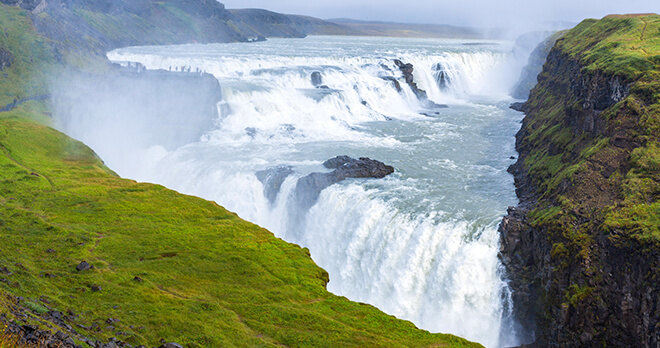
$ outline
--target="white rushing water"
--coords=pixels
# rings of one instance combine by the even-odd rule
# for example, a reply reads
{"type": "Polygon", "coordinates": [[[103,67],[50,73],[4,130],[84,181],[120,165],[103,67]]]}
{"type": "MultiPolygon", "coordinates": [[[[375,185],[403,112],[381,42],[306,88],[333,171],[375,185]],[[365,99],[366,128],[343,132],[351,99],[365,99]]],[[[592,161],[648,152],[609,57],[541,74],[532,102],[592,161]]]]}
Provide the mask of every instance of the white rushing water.
{"type": "Polygon", "coordinates": [[[221,83],[224,100],[219,104],[220,116],[200,140],[172,150],[158,145],[145,148],[130,143],[114,144],[106,140],[114,135],[99,137],[99,133],[131,130],[131,122],[122,117],[120,126],[108,127],[107,120],[95,124],[92,114],[84,125],[67,124],[64,131],[86,142],[122,176],[165,185],[182,192],[213,200],[284,239],[310,248],[313,259],[331,275],[328,290],[356,301],[366,302],[433,332],[452,333],[491,347],[517,344],[509,313],[510,301],[498,256],[499,244],[497,226],[507,207],[517,203],[511,176],[505,172],[515,155],[514,138],[522,115],[508,109],[508,90],[517,76],[510,43],[489,41],[339,37],[311,37],[304,39],[272,39],[267,42],[248,44],[200,45],[125,48],[108,53],[111,60],[140,62],[150,69],[178,70],[183,66],[213,74],[221,83]],[[397,171],[384,179],[350,179],[324,189],[310,209],[301,209],[294,198],[297,179],[314,172],[327,172],[321,162],[338,155],[373,158],[394,166],[397,171]],[[426,109],[403,80],[393,59],[413,64],[415,80],[433,102],[449,104],[449,108],[426,109]],[[283,165],[293,170],[270,201],[256,173],[283,165]],[[313,88],[310,74],[319,71],[327,88],[313,88]],[[402,90],[398,93],[391,78],[399,80],[402,90]]]}

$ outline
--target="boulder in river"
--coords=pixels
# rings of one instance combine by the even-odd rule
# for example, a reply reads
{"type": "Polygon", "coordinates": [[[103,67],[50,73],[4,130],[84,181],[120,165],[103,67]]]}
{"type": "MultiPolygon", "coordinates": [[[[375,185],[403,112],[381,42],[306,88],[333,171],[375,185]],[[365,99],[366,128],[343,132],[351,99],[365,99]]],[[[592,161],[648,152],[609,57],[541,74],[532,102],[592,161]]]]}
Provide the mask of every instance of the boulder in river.
{"type": "Polygon", "coordinates": [[[270,204],[274,204],[274,203],[282,185],[288,176],[294,173],[292,166],[277,166],[279,167],[270,168],[265,170],[259,171],[255,173],[259,181],[263,183],[264,189],[264,195],[268,200],[270,204]]]}
{"type": "Polygon", "coordinates": [[[318,71],[313,71],[311,75],[311,82],[314,87],[318,87],[322,85],[323,83],[323,81],[321,73],[318,71]]]}
{"type": "Polygon", "coordinates": [[[299,208],[306,210],[312,206],[317,200],[322,190],[333,184],[340,182],[348,178],[382,178],[394,172],[394,168],[379,161],[366,158],[355,159],[348,156],[339,156],[328,160],[323,163],[324,167],[335,170],[328,173],[324,173],[314,172],[298,180],[295,190],[295,195],[299,208]]]}

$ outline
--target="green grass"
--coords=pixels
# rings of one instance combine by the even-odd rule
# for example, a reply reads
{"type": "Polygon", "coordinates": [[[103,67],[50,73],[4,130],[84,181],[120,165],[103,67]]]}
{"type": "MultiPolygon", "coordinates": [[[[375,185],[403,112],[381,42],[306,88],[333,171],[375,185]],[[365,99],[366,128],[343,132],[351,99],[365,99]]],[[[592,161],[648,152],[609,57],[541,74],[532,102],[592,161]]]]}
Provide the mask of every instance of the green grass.
{"type": "Polygon", "coordinates": [[[275,238],[270,232],[244,221],[214,203],[176,193],[161,186],[138,183],[115,176],[86,146],[34,121],[30,116],[38,109],[35,102],[0,115],[0,232],[1,239],[0,264],[11,268],[10,284],[0,282],[0,290],[25,298],[36,314],[44,312],[38,298],[48,298],[51,307],[64,312],[71,310],[81,315],[76,323],[88,327],[95,323],[106,328],[105,319],[120,318],[113,331],[80,331],[92,337],[107,338],[120,331],[129,333],[121,339],[132,344],[155,344],[161,337],[194,347],[271,346],[275,345],[329,347],[360,346],[404,347],[423,346],[472,346],[467,341],[447,335],[433,334],[417,329],[411,323],[389,316],[370,306],[351,302],[326,291],[327,273],[312,262],[307,250],[275,238]],[[93,271],[77,272],[75,266],[84,259],[96,267],[93,271]],[[92,285],[101,286],[101,292],[90,291],[92,285]]]}
{"type": "Polygon", "coordinates": [[[558,41],[558,46],[571,55],[578,58],[587,71],[593,72],[598,71],[610,75],[621,76],[631,81],[640,78],[645,72],[655,69],[659,62],[660,52],[660,16],[654,15],[644,16],[609,16],[599,20],[585,20],[558,41]]]}

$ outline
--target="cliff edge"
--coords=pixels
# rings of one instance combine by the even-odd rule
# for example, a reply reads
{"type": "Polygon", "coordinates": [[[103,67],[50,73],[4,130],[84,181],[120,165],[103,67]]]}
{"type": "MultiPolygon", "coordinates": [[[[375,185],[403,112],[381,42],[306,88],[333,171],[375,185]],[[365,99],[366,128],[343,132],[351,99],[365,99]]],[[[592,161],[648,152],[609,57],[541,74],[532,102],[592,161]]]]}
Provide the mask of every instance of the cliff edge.
{"type": "Polygon", "coordinates": [[[529,341],[534,341],[541,346],[605,346],[658,347],[660,341],[660,175],[660,15],[609,16],[599,20],[586,20],[557,40],[527,101],[522,107],[526,114],[515,142],[521,157],[509,170],[514,174],[520,206],[510,208],[501,225],[501,257],[511,279],[517,313],[529,341]]]}

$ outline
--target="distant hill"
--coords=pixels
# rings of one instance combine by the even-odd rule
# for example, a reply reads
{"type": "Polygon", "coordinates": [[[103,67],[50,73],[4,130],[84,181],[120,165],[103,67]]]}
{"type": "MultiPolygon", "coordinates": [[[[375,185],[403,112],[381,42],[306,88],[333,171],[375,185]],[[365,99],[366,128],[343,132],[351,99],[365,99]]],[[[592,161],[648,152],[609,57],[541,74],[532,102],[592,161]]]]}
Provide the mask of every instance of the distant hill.
{"type": "Polygon", "coordinates": [[[465,38],[478,39],[484,37],[483,33],[477,29],[465,27],[457,27],[448,25],[430,24],[400,23],[372,21],[363,21],[343,18],[341,19],[329,19],[328,22],[334,23],[361,33],[358,35],[377,36],[406,37],[435,38],[465,38]]]}
{"type": "Polygon", "coordinates": [[[278,37],[304,37],[307,35],[363,35],[364,33],[346,26],[307,16],[282,14],[262,9],[230,9],[231,16],[231,20],[241,32],[249,36],[278,37]]]}
{"type": "Polygon", "coordinates": [[[446,25],[402,23],[367,21],[348,19],[336,19],[324,20],[308,16],[283,14],[261,9],[229,9],[231,23],[243,34],[254,37],[304,37],[308,35],[339,35],[362,36],[410,37],[431,38],[464,38],[477,39],[484,38],[484,33],[474,28],[458,27],[446,25]]]}

